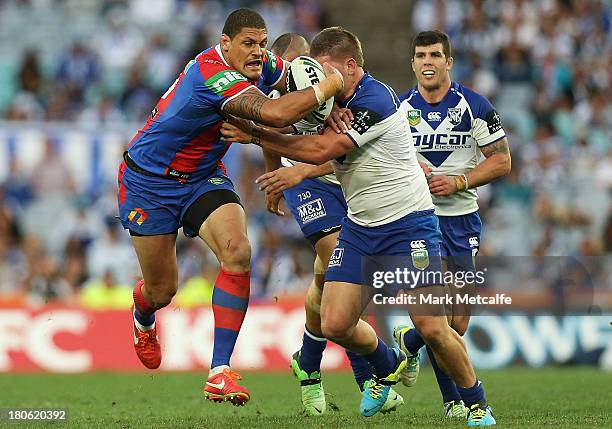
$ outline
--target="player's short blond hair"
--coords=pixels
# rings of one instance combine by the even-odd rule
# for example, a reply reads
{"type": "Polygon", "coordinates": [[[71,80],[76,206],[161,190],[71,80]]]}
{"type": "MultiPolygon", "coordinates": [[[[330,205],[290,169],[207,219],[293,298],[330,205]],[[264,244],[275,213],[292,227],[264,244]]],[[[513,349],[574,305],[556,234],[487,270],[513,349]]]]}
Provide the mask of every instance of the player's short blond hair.
{"type": "Polygon", "coordinates": [[[363,53],[360,41],[356,35],[340,26],[326,28],[319,33],[312,39],[310,53],[312,57],[329,56],[336,58],[353,58],[356,62],[358,66],[363,67],[364,63],[363,53]]]}

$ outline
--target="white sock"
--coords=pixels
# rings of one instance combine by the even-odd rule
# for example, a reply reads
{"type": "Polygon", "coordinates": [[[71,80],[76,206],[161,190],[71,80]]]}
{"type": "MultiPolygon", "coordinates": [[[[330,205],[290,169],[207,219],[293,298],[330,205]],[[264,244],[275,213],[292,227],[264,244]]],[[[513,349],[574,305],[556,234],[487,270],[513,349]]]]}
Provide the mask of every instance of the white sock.
{"type": "Polygon", "coordinates": [[[211,369],[209,373],[209,377],[215,376],[216,375],[220,373],[225,369],[229,369],[231,368],[227,365],[222,365],[212,368],[211,369]]]}

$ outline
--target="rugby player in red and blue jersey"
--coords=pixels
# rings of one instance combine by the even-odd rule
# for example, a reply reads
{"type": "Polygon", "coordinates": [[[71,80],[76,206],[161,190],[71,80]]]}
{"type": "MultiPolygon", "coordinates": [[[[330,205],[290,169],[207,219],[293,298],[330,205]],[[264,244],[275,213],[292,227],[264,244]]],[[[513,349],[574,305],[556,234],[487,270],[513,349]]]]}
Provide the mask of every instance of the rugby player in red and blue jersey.
{"type": "Polygon", "coordinates": [[[228,15],[219,44],[202,52],[191,61],[156,105],[146,123],[131,141],[119,170],[118,200],[121,223],[130,233],[144,277],[134,288],[134,344],[137,355],[147,368],[154,369],[161,365],[161,353],[155,322],[155,311],[169,305],[178,287],[177,262],[175,244],[179,227],[189,237],[199,236],[217,256],[221,265],[220,273],[216,280],[212,300],[215,326],[213,356],[209,376],[204,389],[206,398],[217,402],[228,401],[235,405],[242,405],[250,399],[249,391],[237,383],[241,376],[230,369],[230,359],[247,309],[250,285],[250,246],[246,233],[245,213],[221,160],[230,144],[220,140],[219,132],[226,113],[276,127],[288,126],[301,119],[326,99],[343,90],[342,76],[331,67],[324,65],[329,76],[314,87],[286,95],[274,100],[268,98],[257,88],[265,86],[283,91],[287,66],[281,58],[266,50],[267,38],[266,24],[258,13],[249,9],[239,9],[228,15]]]}

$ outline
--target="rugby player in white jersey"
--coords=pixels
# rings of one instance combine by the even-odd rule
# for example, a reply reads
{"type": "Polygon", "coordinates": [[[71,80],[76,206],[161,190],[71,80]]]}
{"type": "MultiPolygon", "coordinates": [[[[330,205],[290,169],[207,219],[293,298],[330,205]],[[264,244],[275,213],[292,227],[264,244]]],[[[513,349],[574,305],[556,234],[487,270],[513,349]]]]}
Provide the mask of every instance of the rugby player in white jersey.
{"type": "MultiPolygon", "coordinates": [[[[439,219],[442,241],[441,249],[446,268],[455,273],[475,271],[474,259],[479,249],[482,225],[478,212],[476,188],[510,173],[511,159],[506,136],[497,113],[489,101],[481,95],[451,80],[450,74],[453,64],[450,41],[445,33],[438,31],[423,31],[416,36],[412,45],[412,67],[418,82],[414,88],[399,97],[409,123],[420,163],[426,176],[439,219]],[[480,163],[481,153],[486,158],[480,163]]],[[[397,325],[394,330],[395,339],[409,357],[409,366],[401,378],[405,385],[413,386],[418,375],[418,352],[425,343],[419,333],[410,325],[397,325]]],[[[428,351],[443,398],[445,416],[464,417],[467,411],[455,384],[449,376],[440,369],[429,347],[428,351]]],[[[453,304],[450,325],[462,336],[466,331],[470,316],[469,306],[453,304]]]]}
{"type": "MultiPolygon", "coordinates": [[[[257,180],[265,194],[267,207],[270,212],[281,216],[285,214],[279,209],[280,198],[284,197],[287,205],[307,240],[311,243],[316,253],[313,280],[308,289],[305,302],[306,320],[301,349],[291,357],[291,366],[301,386],[301,398],[305,412],[310,415],[320,415],[326,412],[326,400],[321,379],[321,362],[327,341],[321,331],[320,307],[326,266],[337,241],[342,220],[347,214],[347,206],[339,183],[329,162],[319,166],[298,162],[271,152],[264,151],[267,172],[257,180]]],[[[269,50],[289,62],[300,56],[309,54],[309,44],[301,35],[294,33],[286,33],[276,39],[269,50]]],[[[347,350],[347,354],[358,386],[361,390],[372,377],[372,368],[369,362],[362,356],[347,350]]],[[[386,402],[380,411],[384,413],[394,410],[404,402],[402,396],[391,390],[386,402]]],[[[312,135],[318,134],[319,128],[303,120],[294,125],[292,132],[299,134],[312,135]]],[[[350,117],[350,109],[338,109],[334,114],[335,118],[328,122],[340,131],[338,127],[343,124],[341,116],[350,117]]],[[[271,96],[280,96],[280,92],[271,96]]]]}
{"type": "MultiPolygon", "coordinates": [[[[364,390],[359,412],[365,416],[375,415],[385,403],[391,385],[397,382],[407,363],[406,354],[400,350],[389,348],[360,316],[375,290],[369,287],[371,280],[362,276],[362,269],[367,270],[366,260],[381,258],[400,257],[408,270],[435,273],[441,270],[439,227],[426,180],[418,163],[409,128],[397,97],[391,88],[375,79],[363,69],[363,56],[360,43],[356,36],[341,27],[333,27],[321,31],[311,42],[311,55],[321,63],[328,63],[338,69],[345,81],[344,91],[337,97],[340,106],[351,109],[354,119],[347,134],[339,134],[327,128],[321,135],[295,136],[284,135],[243,120],[231,119],[241,130],[225,123],[221,131],[227,140],[253,143],[292,159],[317,164],[333,160],[333,168],[340,183],[348,206],[348,216],[343,220],[338,242],[330,258],[326,274],[321,306],[321,329],[325,337],[365,357],[374,367],[374,374],[364,390]]],[[[456,383],[466,405],[472,406],[468,418],[468,425],[488,425],[496,423],[486,402],[482,384],[477,379],[461,338],[448,324],[443,304],[433,304],[410,313],[413,324],[433,351],[439,364],[456,383]]],[[[422,275],[417,283],[404,288],[412,295],[439,295],[444,292],[440,284],[428,283],[428,279],[437,277],[422,275]]]]}

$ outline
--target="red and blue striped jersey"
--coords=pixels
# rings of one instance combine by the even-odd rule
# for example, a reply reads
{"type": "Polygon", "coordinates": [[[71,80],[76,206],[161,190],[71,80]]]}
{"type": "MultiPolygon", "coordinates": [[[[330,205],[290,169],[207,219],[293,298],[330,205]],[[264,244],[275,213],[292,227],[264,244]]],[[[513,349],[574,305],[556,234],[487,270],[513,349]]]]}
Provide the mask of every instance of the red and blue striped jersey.
{"type": "Polygon", "coordinates": [[[181,181],[193,181],[207,176],[217,167],[223,168],[221,160],[231,144],[220,140],[220,129],[223,119],[221,112],[226,102],[242,93],[253,85],[260,87],[277,85],[285,70],[285,63],[280,57],[266,50],[263,56],[263,72],[258,81],[250,81],[236,70],[232,69],[224,59],[219,44],[202,52],[189,62],[176,80],[158,102],[143,128],[134,136],[129,145],[129,156],[140,167],[152,173],[175,178],[181,181]]]}

